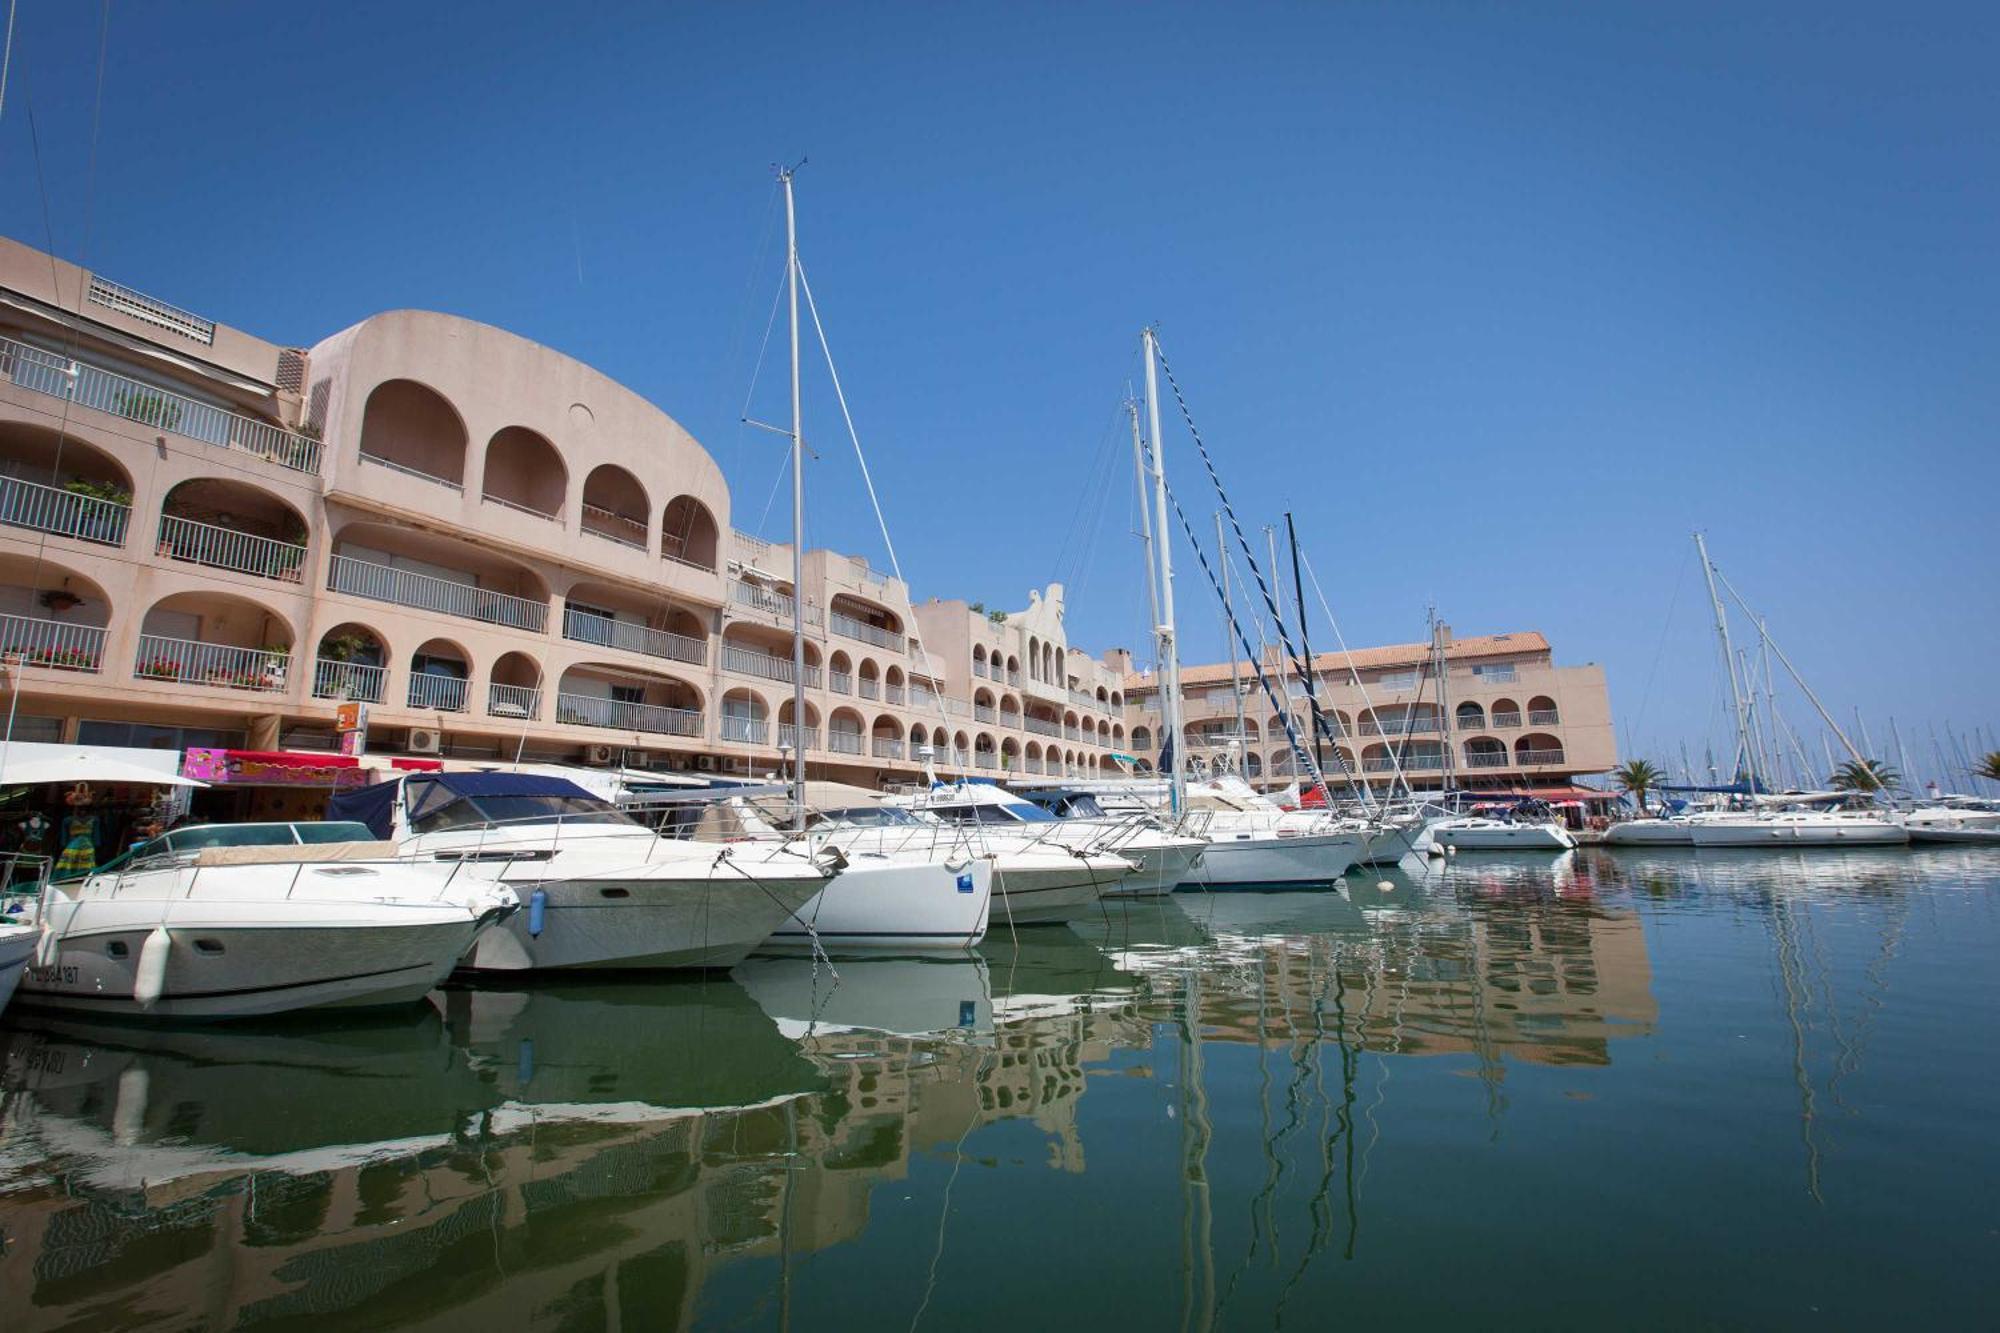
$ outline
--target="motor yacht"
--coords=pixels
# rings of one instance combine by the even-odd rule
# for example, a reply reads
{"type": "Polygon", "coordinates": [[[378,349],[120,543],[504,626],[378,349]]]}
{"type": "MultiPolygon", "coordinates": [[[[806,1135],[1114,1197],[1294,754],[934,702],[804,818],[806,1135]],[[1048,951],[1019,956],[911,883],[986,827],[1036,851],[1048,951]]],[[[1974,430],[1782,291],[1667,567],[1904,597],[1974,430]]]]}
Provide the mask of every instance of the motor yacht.
{"type": "Polygon", "coordinates": [[[1187,785],[1187,809],[1208,839],[1198,881],[1210,889],[1278,888],[1332,884],[1358,863],[1372,833],[1364,825],[1308,810],[1284,810],[1233,774],[1187,785]]]}
{"type": "Polygon", "coordinates": [[[933,787],[926,807],[934,814],[990,826],[1017,823],[1072,850],[1113,853],[1136,863],[1137,869],[1104,893],[1106,897],[1156,896],[1170,893],[1180,884],[1195,877],[1208,841],[1169,829],[1156,814],[1145,810],[1116,814],[1106,811],[1091,791],[1075,788],[1039,788],[1016,794],[988,783],[961,782],[933,787]],[[1040,827],[1053,819],[1054,829],[1040,827]]]}
{"type": "Polygon", "coordinates": [[[428,869],[435,881],[487,883],[515,890],[525,907],[502,928],[484,935],[464,963],[471,971],[516,971],[571,968],[650,969],[721,969],[737,964],[824,889],[840,870],[837,858],[816,858],[812,848],[785,841],[721,845],[664,837],[565,779],[541,774],[498,772],[415,773],[333,798],[332,814],[359,819],[381,836],[396,839],[405,864],[428,869]]]}
{"type": "Polygon", "coordinates": [[[30,1006],[165,1019],[222,1019],[268,1015],[309,1008],[387,1005],[417,1000],[450,973],[459,958],[519,909],[519,900],[507,886],[464,879],[446,883],[414,871],[359,823],[337,822],[189,826],[153,838],[79,880],[42,885],[33,915],[43,931],[34,959],[22,976],[15,1002],[30,1006]]]}

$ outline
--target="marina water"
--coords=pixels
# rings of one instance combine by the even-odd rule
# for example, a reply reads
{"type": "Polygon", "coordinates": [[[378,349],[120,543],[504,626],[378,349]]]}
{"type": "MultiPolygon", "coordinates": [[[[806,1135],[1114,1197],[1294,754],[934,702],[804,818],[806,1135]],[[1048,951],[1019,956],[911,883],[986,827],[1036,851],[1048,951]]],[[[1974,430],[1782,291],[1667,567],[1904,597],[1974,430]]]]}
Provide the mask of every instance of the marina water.
{"type": "Polygon", "coordinates": [[[1313,1328],[1340,1321],[1493,1327],[1856,1326],[1881,1322],[1986,1323],[2000,1245],[1990,1185],[2000,1172],[1998,865],[1980,849],[1762,855],[1584,851],[1563,856],[1471,855],[1318,893],[1199,895],[1113,904],[1089,927],[996,931],[975,957],[955,962],[754,960],[727,976],[454,988],[395,1018],[157,1029],[14,1013],[0,1027],[0,1326],[14,1333],[67,1328],[1313,1328]]]}

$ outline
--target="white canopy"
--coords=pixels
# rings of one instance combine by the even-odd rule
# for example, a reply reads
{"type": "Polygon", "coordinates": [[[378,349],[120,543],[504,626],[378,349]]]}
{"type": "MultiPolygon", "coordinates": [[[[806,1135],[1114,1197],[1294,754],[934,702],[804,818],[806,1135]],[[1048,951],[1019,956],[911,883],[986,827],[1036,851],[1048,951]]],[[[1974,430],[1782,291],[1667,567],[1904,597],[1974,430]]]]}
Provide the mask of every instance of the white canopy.
{"type": "Polygon", "coordinates": [[[127,747],[94,747],[13,741],[0,746],[0,786],[64,783],[138,784],[181,787],[203,787],[208,784],[179,776],[180,750],[156,750],[127,747]]]}

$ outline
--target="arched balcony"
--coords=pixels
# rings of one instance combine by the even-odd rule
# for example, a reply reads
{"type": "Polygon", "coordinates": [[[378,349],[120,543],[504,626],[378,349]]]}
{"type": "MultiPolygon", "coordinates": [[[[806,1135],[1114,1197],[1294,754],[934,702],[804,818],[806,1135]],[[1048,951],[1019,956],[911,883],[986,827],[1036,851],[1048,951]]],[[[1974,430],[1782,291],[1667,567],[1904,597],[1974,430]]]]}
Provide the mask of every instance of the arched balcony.
{"type": "Polygon", "coordinates": [[[997,745],[995,737],[985,732],[980,732],[974,737],[972,750],[974,767],[983,770],[992,770],[997,768],[997,745]]]}
{"type": "Polygon", "coordinates": [[[179,483],[164,497],[155,554],[160,558],[292,584],[302,583],[308,528],[305,518],[291,505],[256,486],[221,478],[198,478],[179,483]]]}
{"type": "Polygon", "coordinates": [[[312,692],[314,698],[377,704],[384,702],[390,656],[386,639],[370,626],[355,622],[342,622],[322,635],[315,649],[312,692]]]}
{"type": "Polygon", "coordinates": [[[1475,736],[1465,741],[1463,747],[1464,762],[1467,770],[1482,770],[1503,769],[1508,766],[1509,752],[1506,743],[1492,736],[1475,736]]]}
{"type": "MultiPolygon", "coordinates": [[[[722,645],[722,665],[725,671],[791,685],[795,679],[792,637],[776,630],[738,621],[725,627],[722,645]]],[[[809,641],[804,644],[806,686],[818,689],[823,681],[818,646],[809,641]]]]}
{"type": "Polygon", "coordinates": [[[1388,747],[1379,743],[1367,745],[1361,753],[1361,769],[1365,774],[1386,774],[1395,772],[1397,766],[1388,747]]]}
{"type": "Polygon", "coordinates": [[[1029,674],[1031,679],[1040,682],[1043,678],[1040,640],[1034,636],[1030,636],[1028,643],[1029,674]]]}
{"type": "Polygon", "coordinates": [[[1271,751],[1266,771],[1272,778],[1290,777],[1294,769],[1294,754],[1289,748],[1271,751]]]}
{"type": "Polygon", "coordinates": [[[707,507],[690,496],[682,495],[670,500],[663,514],[661,552],[664,559],[712,573],[718,569],[719,526],[707,507]]]}
{"type": "Polygon", "coordinates": [[[1521,727],[1523,722],[1520,706],[1516,701],[1507,698],[1495,699],[1490,707],[1489,724],[1493,729],[1511,729],[1521,727]]]}
{"type": "Polygon", "coordinates": [[[886,669],[884,680],[884,702],[901,707],[907,699],[906,677],[902,668],[892,663],[886,669]]]}
{"type": "Polygon", "coordinates": [[[546,437],[523,426],[509,426],[494,434],[486,448],[482,479],[482,500],[553,522],[561,522],[567,503],[567,469],[558,450],[546,437]]]}
{"type": "Polygon", "coordinates": [[[1040,774],[1043,770],[1042,748],[1039,742],[1029,740],[1025,746],[1023,764],[1023,771],[1030,774],[1040,774]]]}
{"type": "Polygon", "coordinates": [[[632,473],[620,466],[606,463],[595,467],[586,478],[583,491],[580,527],[582,531],[642,551],[648,547],[651,505],[644,487],[632,473]]]}
{"type": "Polygon", "coordinates": [[[885,609],[843,592],[834,596],[828,609],[828,627],[832,633],[897,653],[905,651],[905,641],[901,619],[885,609]]]}
{"type": "Polygon", "coordinates": [[[1153,742],[1151,729],[1142,725],[1134,728],[1132,732],[1132,748],[1143,753],[1151,750],[1153,742]]]}
{"type": "Polygon", "coordinates": [[[1566,761],[1561,738],[1545,733],[1529,733],[1516,740],[1514,747],[1515,762],[1521,767],[1562,765],[1566,761]]]}
{"type": "Polygon", "coordinates": [[[143,619],[133,672],[138,679],[270,694],[284,693],[290,686],[293,630],[286,618],[250,599],[212,592],[174,594],[153,605],[143,619]]]}
{"type": "Polygon", "coordinates": [[[769,709],[763,698],[751,690],[738,687],[727,690],[721,701],[721,739],[726,742],[763,746],[770,743],[769,709]]]}
{"type": "Polygon", "coordinates": [[[865,721],[859,712],[851,708],[841,707],[833,710],[828,718],[827,748],[831,753],[855,756],[864,754],[866,747],[864,736],[865,721]]]}
{"type": "Polygon", "coordinates": [[[1476,731],[1486,729],[1485,711],[1479,703],[1468,701],[1457,706],[1455,710],[1455,725],[1459,731],[1476,731]]]}
{"type": "Polygon", "coordinates": [[[902,760],[907,756],[900,723],[892,716],[884,714],[877,717],[870,731],[871,754],[879,759],[902,760]]]}
{"type": "Polygon", "coordinates": [[[972,712],[976,721],[988,724],[996,723],[998,717],[994,692],[982,686],[973,693],[972,712]]]}
{"type": "Polygon", "coordinates": [[[1004,737],[1000,742],[1000,767],[1003,772],[1019,772],[1022,767],[1022,752],[1020,740],[1013,737],[1004,737]]]}
{"type": "Polygon", "coordinates": [[[396,379],[377,384],[365,403],[358,455],[362,461],[462,492],[469,435],[458,412],[443,396],[427,386],[410,380],[396,379]]]}
{"type": "Polygon", "coordinates": [[[1006,683],[1013,688],[1020,688],[1022,682],[1019,660],[1016,656],[1008,655],[1005,662],[1005,673],[1006,683]]]}
{"type": "Polygon", "coordinates": [[[565,597],[562,631],[565,640],[614,648],[668,661],[705,665],[708,659],[708,627],[704,618],[685,608],[662,604],[657,598],[648,598],[612,585],[579,583],[565,597]]]}
{"type": "Polygon", "coordinates": [[[849,654],[841,650],[834,650],[827,661],[827,687],[830,692],[838,694],[850,694],[854,693],[853,663],[849,654]]]}
{"type": "Polygon", "coordinates": [[[860,661],[857,673],[857,689],[860,698],[870,701],[879,701],[881,693],[880,668],[872,658],[865,658],[860,661]]]}
{"type": "Polygon", "coordinates": [[[414,711],[465,712],[469,706],[472,665],[470,655],[463,646],[444,638],[432,638],[420,645],[411,656],[406,694],[407,706],[414,711]]]}
{"type": "Polygon", "coordinates": [[[1021,703],[1015,696],[1008,694],[1000,697],[997,715],[1000,726],[1017,731],[1021,726],[1021,703]]]}
{"type": "Polygon", "coordinates": [[[1529,700],[1527,721],[1530,726],[1556,726],[1561,724],[1556,702],[1547,696],[1535,696],[1529,700]]]}
{"type": "Polygon", "coordinates": [[[60,438],[57,432],[17,422],[0,423],[0,525],[115,547],[123,545],[129,528],[133,490],[131,477],[111,455],[75,438],[60,438]]]}
{"type": "Polygon", "coordinates": [[[1254,781],[1260,779],[1263,775],[1263,765],[1259,754],[1254,751],[1247,751],[1243,757],[1243,774],[1246,779],[1254,781]]]}
{"type": "Polygon", "coordinates": [[[558,685],[555,719],[558,723],[645,735],[700,738],[703,734],[702,693],[696,686],[675,677],[594,664],[581,664],[565,670],[558,685]]]}
{"type": "Polygon", "coordinates": [[[522,652],[508,651],[496,659],[489,678],[486,711],[490,717],[524,721],[540,718],[543,695],[542,669],[535,659],[522,652]]]}
{"type": "Polygon", "coordinates": [[[813,750],[821,748],[819,732],[820,717],[817,708],[808,701],[805,710],[805,724],[802,734],[796,723],[795,700],[787,698],[780,703],[778,714],[779,721],[777,743],[780,748],[813,750]]]}
{"type": "Polygon", "coordinates": [[[110,599],[97,583],[51,560],[11,555],[0,556],[0,655],[14,659],[22,666],[92,674],[102,670],[106,636],[112,610],[110,599]]]}

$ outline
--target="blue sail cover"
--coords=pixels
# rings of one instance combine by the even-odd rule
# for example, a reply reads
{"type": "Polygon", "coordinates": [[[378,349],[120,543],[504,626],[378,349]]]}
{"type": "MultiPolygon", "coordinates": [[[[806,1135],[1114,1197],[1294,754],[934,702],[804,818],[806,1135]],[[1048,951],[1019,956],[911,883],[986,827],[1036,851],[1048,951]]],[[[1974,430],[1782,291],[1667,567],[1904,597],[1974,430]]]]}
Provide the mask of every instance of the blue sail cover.
{"type": "Polygon", "coordinates": [[[537,774],[497,772],[454,772],[418,774],[335,795],[328,805],[328,818],[364,822],[379,839],[392,837],[395,802],[400,792],[406,792],[409,817],[414,821],[461,798],[547,796],[596,801],[590,793],[567,779],[537,774]]]}

